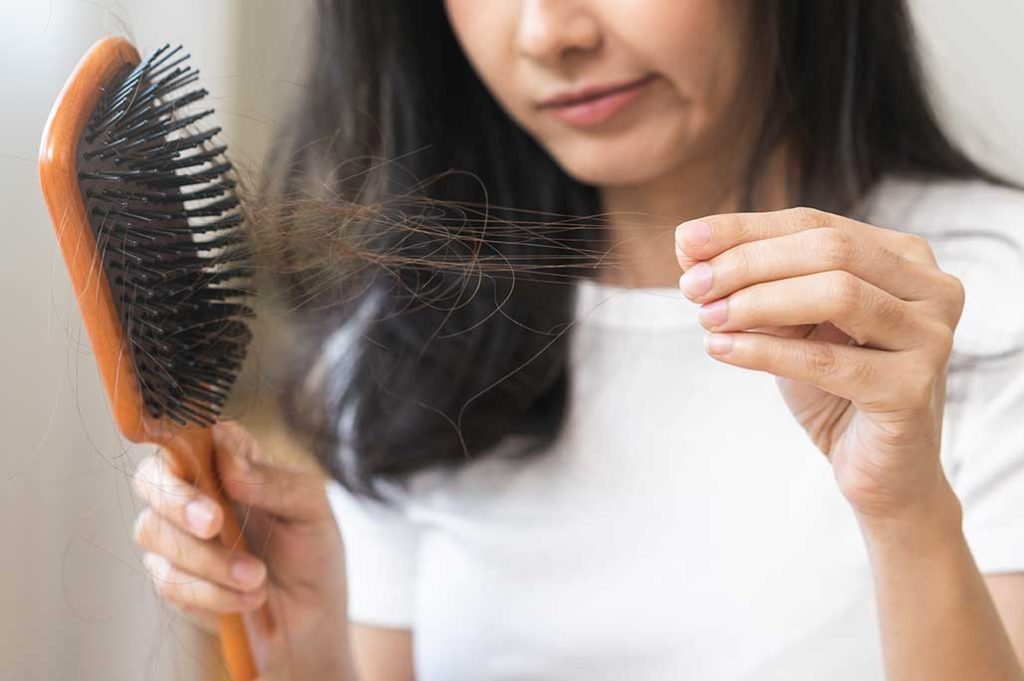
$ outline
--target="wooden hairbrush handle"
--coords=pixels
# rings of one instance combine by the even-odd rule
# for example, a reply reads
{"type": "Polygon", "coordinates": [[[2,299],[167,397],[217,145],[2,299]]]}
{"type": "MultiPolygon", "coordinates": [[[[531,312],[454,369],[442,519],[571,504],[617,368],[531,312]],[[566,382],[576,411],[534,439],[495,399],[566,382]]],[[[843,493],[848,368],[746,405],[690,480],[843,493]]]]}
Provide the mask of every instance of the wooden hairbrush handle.
{"type": "MultiPolygon", "coordinates": [[[[212,433],[209,428],[189,427],[181,429],[163,445],[168,455],[168,463],[172,474],[190,482],[220,505],[224,521],[219,537],[222,544],[233,551],[246,551],[246,543],[232,505],[224,493],[222,484],[214,466],[212,433]]],[[[219,615],[220,640],[223,656],[232,681],[252,681],[257,675],[242,617],[237,614],[219,615]]],[[[263,619],[264,625],[269,631],[271,624],[269,613],[265,604],[256,614],[263,619]]]]}

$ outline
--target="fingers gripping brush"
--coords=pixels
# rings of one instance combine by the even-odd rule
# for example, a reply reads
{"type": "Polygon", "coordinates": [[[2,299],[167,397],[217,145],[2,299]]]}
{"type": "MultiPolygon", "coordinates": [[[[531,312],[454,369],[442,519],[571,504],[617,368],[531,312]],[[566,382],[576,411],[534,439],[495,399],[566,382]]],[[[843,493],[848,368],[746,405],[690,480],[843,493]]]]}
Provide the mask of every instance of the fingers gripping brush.
{"type": "MultiPolygon", "coordinates": [[[[212,145],[219,128],[198,127],[213,110],[193,111],[207,91],[194,87],[199,75],[179,48],[164,47],[142,61],[131,43],[117,37],[98,42],[78,65],[54,104],[42,138],[40,168],[42,188],[117,426],[129,441],[161,444],[176,475],[192,482],[220,503],[225,521],[220,540],[229,547],[245,548],[240,527],[220,487],[213,464],[211,430],[239,370],[249,341],[247,295],[248,257],[241,212],[224,147],[212,145]]],[[[235,614],[220,617],[220,636],[225,662],[233,680],[250,680],[256,676],[241,616],[235,614]]],[[[268,629],[271,624],[265,608],[259,614],[268,629]]]]}

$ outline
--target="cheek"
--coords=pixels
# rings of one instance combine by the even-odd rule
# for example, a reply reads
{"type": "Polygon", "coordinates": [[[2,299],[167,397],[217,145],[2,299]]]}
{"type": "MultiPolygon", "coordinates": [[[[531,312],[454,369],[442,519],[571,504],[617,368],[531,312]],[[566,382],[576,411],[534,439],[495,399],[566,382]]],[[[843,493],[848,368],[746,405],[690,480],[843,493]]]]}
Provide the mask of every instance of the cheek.
{"type": "Polygon", "coordinates": [[[510,47],[513,43],[517,18],[515,3],[507,2],[496,3],[477,0],[445,0],[445,9],[454,34],[468,61],[478,76],[499,101],[509,101],[512,84],[511,73],[514,60],[510,47]]]}
{"type": "Polygon", "coordinates": [[[737,31],[739,20],[734,3],[723,0],[634,0],[628,3],[613,2],[621,15],[614,23],[624,43],[634,47],[640,60],[666,77],[679,97],[696,113],[707,115],[722,107],[735,89],[742,60],[741,42],[737,31]],[[623,12],[629,4],[629,21],[623,12]]]}

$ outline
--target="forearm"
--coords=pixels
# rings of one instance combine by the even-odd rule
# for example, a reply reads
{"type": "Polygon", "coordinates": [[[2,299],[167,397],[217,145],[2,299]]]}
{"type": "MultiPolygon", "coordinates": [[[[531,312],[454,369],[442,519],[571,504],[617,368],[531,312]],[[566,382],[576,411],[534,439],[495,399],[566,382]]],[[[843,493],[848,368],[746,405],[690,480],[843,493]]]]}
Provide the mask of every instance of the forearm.
{"type": "Polygon", "coordinates": [[[263,672],[259,681],[284,681],[288,679],[321,679],[333,681],[358,681],[361,677],[356,673],[355,648],[348,617],[348,585],[343,544],[333,520],[322,527],[311,528],[304,536],[303,551],[288,555],[302,562],[307,572],[307,581],[293,583],[278,593],[274,606],[271,631],[264,630],[261,618],[247,619],[247,625],[259,630],[260,635],[254,638],[258,648],[253,651],[263,672]]]}
{"type": "Polygon", "coordinates": [[[871,559],[888,681],[961,681],[965,679],[985,679],[989,681],[1023,681],[1024,673],[962,534],[960,505],[952,491],[944,484],[942,491],[928,505],[897,521],[860,518],[861,525],[871,559]]]}
{"type": "Polygon", "coordinates": [[[339,622],[333,616],[330,621],[323,620],[322,627],[313,622],[305,622],[298,626],[278,624],[269,649],[255,652],[262,671],[258,681],[284,681],[290,679],[322,679],[334,681],[359,681],[360,677],[356,671],[353,660],[352,643],[346,632],[347,626],[339,626],[339,622]]]}
{"type": "Polygon", "coordinates": [[[343,615],[341,619],[345,624],[342,631],[338,631],[337,618],[332,618],[318,631],[314,630],[305,634],[301,641],[295,641],[292,649],[288,651],[287,673],[281,676],[282,681],[289,679],[323,679],[333,681],[362,681],[363,677],[357,672],[352,640],[350,635],[347,617],[343,615]]]}

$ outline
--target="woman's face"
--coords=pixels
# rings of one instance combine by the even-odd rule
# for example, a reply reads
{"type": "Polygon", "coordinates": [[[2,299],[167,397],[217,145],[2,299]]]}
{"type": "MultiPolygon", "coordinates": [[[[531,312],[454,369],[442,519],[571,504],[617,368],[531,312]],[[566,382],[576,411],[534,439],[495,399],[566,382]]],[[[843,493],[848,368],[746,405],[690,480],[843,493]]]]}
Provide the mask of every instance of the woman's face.
{"type": "Polygon", "coordinates": [[[585,183],[601,186],[641,184],[695,162],[709,161],[735,143],[742,113],[749,106],[740,96],[746,42],[741,3],[722,0],[445,0],[450,23],[473,67],[508,114],[530,133],[570,175],[585,183]]]}

